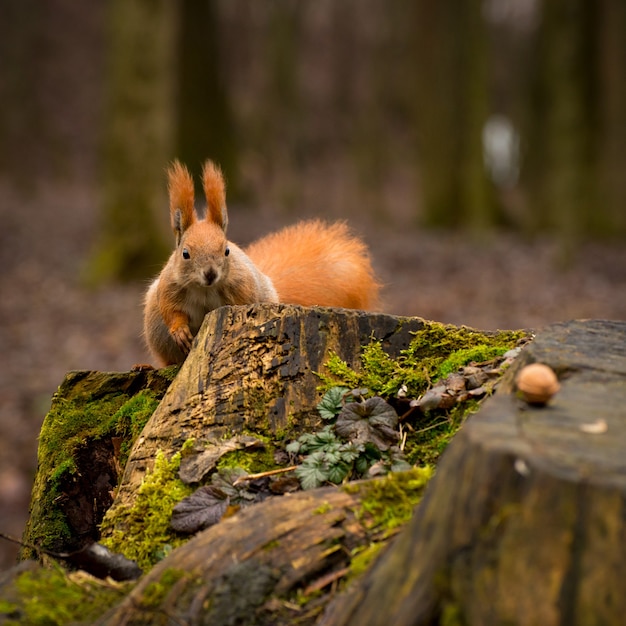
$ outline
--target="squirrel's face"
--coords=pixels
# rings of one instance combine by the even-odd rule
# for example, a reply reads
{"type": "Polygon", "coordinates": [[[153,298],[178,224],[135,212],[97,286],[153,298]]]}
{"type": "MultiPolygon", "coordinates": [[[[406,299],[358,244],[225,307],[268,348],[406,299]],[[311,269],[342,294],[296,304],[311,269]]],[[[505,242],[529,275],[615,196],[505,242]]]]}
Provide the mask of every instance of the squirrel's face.
{"type": "Polygon", "coordinates": [[[209,288],[215,286],[227,275],[229,261],[228,257],[230,252],[227,240],[222,229],[215,224],[204,221],[200,221],[193,224],[184,234],[174,254],[178,257],[176,261],[176,266],[179,270],[181,282],[186,284],[209,288]]]}

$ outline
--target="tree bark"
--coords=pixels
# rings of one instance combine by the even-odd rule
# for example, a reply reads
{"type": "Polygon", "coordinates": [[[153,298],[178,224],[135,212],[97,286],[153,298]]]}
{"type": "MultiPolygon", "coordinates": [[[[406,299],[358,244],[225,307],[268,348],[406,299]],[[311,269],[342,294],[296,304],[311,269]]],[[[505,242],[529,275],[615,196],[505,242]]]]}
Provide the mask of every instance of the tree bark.
{"type": "Polygon", "coordinates": [[[510,370],[492,399],[464,426],[443,455],[438,470],[412,520],[386,554],[374,564],[362,580],[331,606],[319,625],[424,625],[432,623],[582,625],[621,623],[626,607],[623,583],[626,554],[626,462],[623,454],[626,436],[626,322],[589,321],[558,324],[539,336],[510,370]],[[514,395],[514,376],[522,366],[535,360],[552,366],[561,378],[561,390],[546,407],[532,407],[514,395]]]}

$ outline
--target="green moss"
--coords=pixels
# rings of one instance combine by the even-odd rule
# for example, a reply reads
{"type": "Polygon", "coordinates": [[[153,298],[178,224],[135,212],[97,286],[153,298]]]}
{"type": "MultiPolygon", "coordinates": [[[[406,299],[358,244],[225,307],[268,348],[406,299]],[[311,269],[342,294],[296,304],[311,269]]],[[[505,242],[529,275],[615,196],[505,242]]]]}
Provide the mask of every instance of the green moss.
{"type": "Polygon", "coordinates": [[[322,515],[331,511],[332,507],[328,502],[324,502],[317,508],[311,512],[315,515],[322,515]]]}
{"type": "Polygon", "coordinates": [[[343,487],[348,493],[361,493],[361,505],[355,513],[368,530],[372,540],[368,545],[356,548],[351,555],[349,573],[343,584],[348,586],[353,579],[368,570],[382,548],[388,545],[387,538],[411,519],[414,509],[420,501],[426,486],[433,474],[433,466],[427,466],[403,472],[391,472],[385,478],[363,482],[349,483],[343,487]]]}
{"type": "Polygon", "coordinates": [[[409,521],[415,507],[421,499],[425,487],[432,476],[434,471],[432,466],[410,469],[404,472],[392,472],[382,479],[361,482],[345,485],[343,489],[351,493],[360,492],[361,496],[360,510],[356,513],[366,527],[372,530],[380,531],[384,535],[409,521]]]}
{"type": "Polygon", "coordinates": [[[481,403],[475,399],[469,399],[456,405],[446,413],[435,412],[421,417],[414,423],[412,431],[408,432],[404,450],[407,461],[412,465],[431,465],[436,463],[442,453],[469,415],[476,413],[481,403]]]}
{"type": "Polygon", "coordinates": [[[442,604],[441,614],[439,620],[440,626],[466,626],[466,621],[459,605],[452,602],[445,601],[442,604]]]}
{"type": "MultiPolygon", "coordinates": [[[[317,373],[322,382],[321,388],[324,392],[335,386],[344,386],[351,389],[367,388],[370,394],[394,399],[400,389],[406,390],[406,398],[418,398],[438,381],[471,362],[482,363],[500,356],[517,345],[527,334],[522,331],[481,332],[465,327],[458,327],[432,322],[424,322],[423,328],[415,333],[408,347],[400,352],[396,359],[386,354],[381,341],[373,341],[362,349],[359,367],[353,369],[336,355],[332,354],[325,365],[326,373],[317,373]]],[[[414,465],[434,464],[468,415],[477,410],[478,400],[467,399],[448,411],[441,410],[429,412],[425,415],[416,411],[407,419],[406,438],[404,450],[407,461],[414,465]]]]}
{"type": "Polygon", "coordinates": [[[181,367],[180,365],[172,365],[158,370],[158,375],[162,378],[166,380],[171,384],[178,373],[181,367]]]}
{"type": "Polygon", "coordinates": [[[185,441],[182,446],[180,451],[181,455],[181,459],[186,457],[194,454],[196,439],[194,438],[190,438],[185,441]]]}
{"type": "Polygon", "coordinates": [[[245,395],[246,401],[243,408],[247,416],[249,415],[248,424],[254,424],[255,431],[271,436],[272,430],[268,415],[268,407],[274,398],[269,389],[261,382],[256,387],[252,386],[248,388],[245,395]]]}
{"type": "Polygon", "coordinates": [[[114,432],[112,425],[114,417],[123,406],[127,398],[122,393],[106,398],[97,398],[91,401],[80,397],[70,400],[64,400],[54,403],[43,424],[40,435],[39,471],[49,476],[53,488],[65,472],[72,472],[75,466],[74,459],[77,448],[84,446],[87,440],[100,438],[107,433],[114,432]]]}
{"type": "Polygon", "coordinates": [[[0,602],[0,620],[4,624],[27,624],[31,626],[62,626],[72,623],[91,623],[108,609],[121,600],[133,584],[107,584],[88,577],[70,576],[60,567],[49,568],[25,572],[18,576],[15,582],[15,588],[17,600],[13,603],[0,602]]]}
{"type": "Polygon", "coordinates": [[[437,367],[436,379],[441,379],[456,371],[471,362],[483,363],[502,355],[507,352],[510,348],[506,346],[498,346],[481,345],[470,348],[460,349],[455,351],[437,367]]]}
{"type": "Polygon", "coordinates": [[[169,528],[173,507],[184,498],[192,493],[193,489],[182,482],[178,477],[181,456],[178,452],[169,460],[159,451],[156,456],[154,470],[146,475],[139,489],[133,506],[114,508],[114,515],[106,515],[100,528],[104,538],[100,541],[114,552],[118,552],[137,562],[145,572],[159,560],[165,556],[174,548],[184,543],[185,539],[169,528]]]}
{"type": "Polygon", "coordinates": [[[131,449],[136,439],[159,404],[160,400],[153,392],[147,390],[139,393],[132,397],[120,407],[120,408],[112,417],[111,422],[111,426],[115,433],[122,437],[124,441],[121,447],[121,452],[119,462],[122,467],[126,464],[131,449]]]}
{"type": "Polygon", "coordinates": [[[485,361],[502,354],[516,345],[526,334],[522,331],[505,331],[493,333],[484,333],[465,327],[459,327],[426,321],[423,328],[415,333],[408,347],[395,360],[384,351],[381,341],[374,341],[364,347],[360,357],[361,367],[355,370],[333,353],[325,365],[328,373],[320,373],[323,391],[339,385],[354,388],[367,387],[371,393],[385,397],[395,395],[402,385],[406,386],[408,397],[419,397],[432,383],[471,361],[485,361]]]}
{"type": "Polygon", "coordinates": [[[169,568],[164,570],[159,581],[155,581],[146,586],[141,596],[141,605],[143,609],[159,607],[171,589],[173,585],[183,578],[191,576],[189,573],[179,569],[169,568]]]}
{"type": "Polygon", "coordinates": [[[355,551],[351,557],[350,568],[350,574],[346,582],[347,584],[353,578],[359,576],[367,571],[374,560],[378,555],[383,547],[388,544],[383,541],[375,541],[366,546],[355,551]]]}
{"type": "Polygon", "coordinates": [[[274,459],[273,448],[271,450],[266,448],[261,450],[256,449],[252,450],[237,450],[229,452],[220,458],[217,464],[217,470],[224,469],[240,468],[251,474],[267,471],[278,467],[274,459]]]}
{"type": "Polygon", "coordinates": [[[0,599],[0,618],[4,618],[13,615],[19,615],[19,605],[15,603],[6,601],[0,599]]]}

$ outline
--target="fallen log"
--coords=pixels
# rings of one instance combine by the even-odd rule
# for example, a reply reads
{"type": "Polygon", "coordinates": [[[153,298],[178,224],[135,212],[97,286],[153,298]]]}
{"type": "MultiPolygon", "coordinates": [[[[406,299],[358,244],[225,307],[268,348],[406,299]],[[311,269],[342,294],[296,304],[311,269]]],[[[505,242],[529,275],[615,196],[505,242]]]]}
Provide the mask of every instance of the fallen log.
{"type": "Polygon", "coordinates": [[[233,624],[285,626],[314,623],[339,583],[343,584],[357,573],[358,555],[382,549],[397,524],[407,520],[428,479],[428,473],[409,471],[383,478],[351,484],[349,488],[329,487],[272,499],[246,509],[197,535],[153,568],[119,605],[96,623],[102,626],[115,626],[137,624],[209,624],[220,625],[233,624]],[[396,507],[398,518],[391,523],[387,509],[396,507]]]}

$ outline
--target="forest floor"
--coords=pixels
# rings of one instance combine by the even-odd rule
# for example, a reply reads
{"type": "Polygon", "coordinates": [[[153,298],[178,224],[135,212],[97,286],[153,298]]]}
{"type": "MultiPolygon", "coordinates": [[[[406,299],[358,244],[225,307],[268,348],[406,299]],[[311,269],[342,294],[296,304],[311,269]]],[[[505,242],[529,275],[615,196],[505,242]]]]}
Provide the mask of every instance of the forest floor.
{"type": "MultiPolygon", "coordinates": [[[[80,278],[96,234],[96,200],[88,189],[42,186],[26,195],[0,182],[0,349],[0,531],[20,537],[27,515],[31,484],[35,471],[38,432],[52,395],[67,371],[76,369],[127,370],[134,364],[150,360],[141,340],[141,299],[145,285],[135,284],[86,289],[80,278]]],[[[529,241],[509,233],[490,234],[479,241],[460,234],[436,233],[360,219],[353,224],[370,246],[375,266],[385,286],[382,309],[389,314],[408,315],[484,329],[539,328],[553,322],[579,318],[626,319],[626,245],[622,243],[585,243],[566,268],[559,265],[559,245],[547,239],[529,241]]],[[[241,245],[281,224],[281,217],[262,216],[245,209],[231,212],[230,237],[241,245]]],[[[0,540],[0,571],[13,563],[16,552],[14,546],[0,540]]]]}

